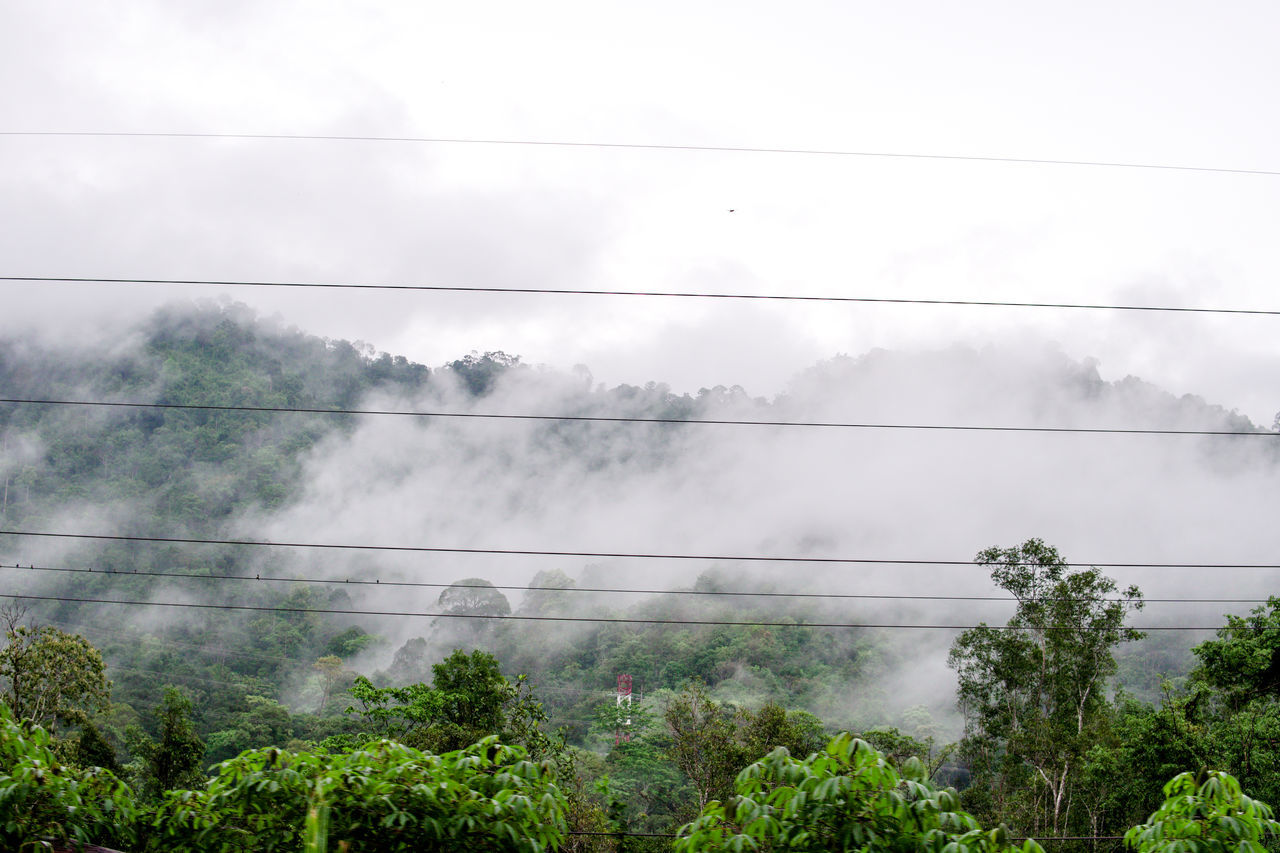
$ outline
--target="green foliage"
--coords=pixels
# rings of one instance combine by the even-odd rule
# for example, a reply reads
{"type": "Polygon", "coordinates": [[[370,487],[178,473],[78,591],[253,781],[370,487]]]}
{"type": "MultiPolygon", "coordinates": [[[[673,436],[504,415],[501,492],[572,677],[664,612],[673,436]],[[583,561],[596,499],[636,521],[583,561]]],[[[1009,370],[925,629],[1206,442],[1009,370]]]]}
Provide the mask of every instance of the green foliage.
{"type": "Polygon", "coordinates": [[[523,749],[488,738],[463,750],[435,756],[385,739],[351,753],[289,752],[272,748],[247,752],[218,766],[209,786],[199,791],[171,791],[153,819],[155,833],[150,850],[197,849],[215,853],[299,850],[307,834],[314,840],[326,833],[329,845],[344,844],[347,851],[521,851],[525,853],[555,849],[565,838],[566,799],[554,783],[550,765],[529,761],[523,749]]]}
{"type": "Polygon", "coordinates": [[[521,364],[519,356],[512,356],[500,351],[493,351],[480,355],[474,352],[450,363],[447,368],[458,378],[462,385],[472,396],[479,397],[484,396],[491,391],[500,377],[508,371],[526,367],[521,364]]]}
{"type": "Polygon", "coordinates": [[[668,754],[673,762],[692,782],[697,795],[696,805],[699,811],[713,798],[725,796],[739,770],[737,750],[732,748],[736,729],[733,712],[713,701],[702,685],[692,685],[668,702],[663,714],[671,739],[668,754]]]}
{"type": "Polygon", "coordinates": [[[154,798],[170,789],[201,784],[205,780],[202,771],[205,745],[194,729],[191,719],[192,701],[176,688],[166,687],[162,701],[154,711],[159,736],[154,739],[141,732],[134,732],[131,747],[142,760],[141,789],[154,798]]]}
{"type": "Polygon", "coordinates": [[[111,687],[105,676],[105,666],[101,654],[82,636],[70,634],[49,626],[20,625],[22,610],[9,609],[0,615],[0,621],[5,622],[4,646],[0,651],[0,698],[18,719],[29,720],[53,732],[60,722],[80,723],[108,706],[111,687]]]}
{"type": "Polygon", "coordinates": [[[444,589],[438,598],[437,605],[442,612],[467,616],[505,616],[511,613],[510,605],[504,594],[497,590],[491,582],[481,578],[472,577],[459,580],[444,589]]]}
{"type": "Polygon", "coordinates": [[[730,808],[716,800],[708,804],[696,820],[682,828],[674,849],[679,853],[755,850],[834,851],[931,851],[935,852],[1023,850],[1029,853],[1042,849],[1032,840],[1015,849],[1003,828],[983,833],[974,818],[960,808],[956,792],[931,785],[920,762],[909,761],[900,775],[884,756],[867,743],[844,734],[830,741],[825,750],[799,761],[781,747],[742,771],[736,779],[736,799],[730,808]]]}
{"type": "Polygon", "coordinates": [[[81,730],[75,746],[74,760],[77,765],[84,768],[101,767],[118,776],[122,772],[114,749],[102,734],[98,727],[88,720],[81,724],[81,730]]]}
{"type": "Polygon", "coordinates": [[[246,695],[244,699],[245,705],[244,710],[234,715],[225,728],[209,733],[206,737],[205,761],[215,763],[228,759],[247,749],[274,745],[283,747],[293,738],[299,723],[287,707],[270,698],[256,695],[246,695]]]}
{"type": "Polygon", "coordinates": [[[943,765],[956,749],[956,743],[938,747],[933,736],[926,736],[922,739],[903,733],[896,728],[887,727],[863,732],[861,737],[888,757],[896,766],[900,766],[913,757],[919,760],[926,766],[930,778],[934,778],[943,765]]]}
{"type": "Polygon", "coordinates": [[[514,684],[502,675],[497,658],[478,649],[469,654],[457,649],[450,656],[432,666],[433,681],[431,685],[420,683],[399,687],[377,687],[366,677],[358,676],[349,691],[360,706],[347,708],[349,713],[358,713],[373,734],[436,751],[457,749],[490,735],[501,734],[506,741],[520,744],[540,758],[559,750],[542,730],[546,715],[523,675],[514,684]]]}
{"type": "Polygon", "coordinates": [[[807,755],[820,749],[827,739],[820,720],[803,712],[790,712],[775,703],[767,703],[757,712],[714,702],[703,685],[693,684],[667,701],[663,714],[669,738],[667,755],[692,783],[697,795],[697,809],[703,808],[710,799],[731,797],[734,780],[740,770],[780,746],[794,754],[807,755]]]}
{"type": "Polygon", "coordinates": [[[1201,663],[1194,676],[1217,689],[1232,706],[1238,708],[1252,700],[1265,697],[1280,698],[1280,597],[1272,596],[1266,605],[1254,609],[1248,617],[1227,616],[1227,626],[1218,630],[1216,640],[1207,641],[1195,647],[1193,651],[1201,663]]]}
{"type": "Polygon", "coordinates": [[[19,851],[42,849],[42,841],[65,843],[133,843],[132,831],[137,812],[131,790],[109,771],[98,767],[79,769],[60,763],[54,754],[52,737],[42,728],[30,722],[16,720],[8,707],[0,702],[0,850],[19,851]]]}
{"type": "Polygon", "coordinates": [[[963,632],[952,646],[948,664],[957,670],[959,704],[965,716],[966,736],[961,752],[974,768],[980,791],[990,792],[992,810],[1032,831],[1059,832],[1084,755],[1108,713],[1105,684],[1116,668],[1112,647],[1143,635],[1124,625],[1128,612],[1142,608],[1141,592],[1131,586],[1118,595],[1115,583],[1095,569],[1072,571],[1055,550],[1036,538],[1013,548],[984,550],[975,561],[992,568],[992,579],[1016,598],[1018,610],[1002,630],[983,626],[963,632]]]}
{"type": "Polygon", "coordinates": [[[1198,776],[1191,773],[1180,774],[1164,786],[1165,801],[1145,824],[1133,827],[1125,834],[1125,845],[1142,853],[1263,853],[1267,836],[1280,837],[1280,823],[1272,819],[1272,810],[1264,804],[1245,795],[1236,779],[1224,772],[1210,772],[1198,776]]]}

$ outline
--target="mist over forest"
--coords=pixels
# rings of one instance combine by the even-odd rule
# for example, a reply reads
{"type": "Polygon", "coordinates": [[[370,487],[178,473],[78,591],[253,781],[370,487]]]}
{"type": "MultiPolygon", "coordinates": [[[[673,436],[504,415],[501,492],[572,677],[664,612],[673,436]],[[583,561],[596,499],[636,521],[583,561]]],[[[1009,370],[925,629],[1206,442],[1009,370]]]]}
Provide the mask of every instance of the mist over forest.
{"type": "Polygon", "coordinates": [[[37,622],[80,634],[103,651],[113,686],[108,735],[139,725],[169,684],[195,699],[193,716],[212,764],[266,740],[312,741],[350,729],[346,691],[363,675],[379,686],[431,682],[431,666],[456,650],[492,652],[508,678],[527,673],[553,726],[575,745],[607,752],[608,736],[595,722],[623,672],[655,709],[694,683],[716,701],[747,709],[775,703],[812,714],[830,731],[887,729],[939,744],[962,734],[948,652],[962,628],[1009,619],[1014,603],[972,559],[979,550],[1043,539],[1073,565],[1128,564],[1103,569],[1121,586],[1137,585],[1150,603],[1129,622],[1149,635],[1119,649],[1120,669],[1106,689],[1153,703],[1194,666],[1191,647],[1274,591],[1275,569],[1210,569],[1203,565],[1272,563],[1280,538],[1270,507],[1280,460],[1270,432],[1217,401],[1170,394],[1136,376],[1104,382],[1094,361],[1070,359],[1052,346],[993,341],[987,346],[837,354],[797,374],[782,393],[766,399],[736,385],[680,394],[661,384],[604,386],[583,365],[565,372],[524,363],[516,353],[472,353],[430,368],[361,343],[323,339],[230,302],[173,305],[104,344],[52,343],[10,332],[0,343],[0,491],[0,578],[37,622]],[[150,407],[14,402],[39,400],[158,404],[150,407]],[[1159,434],[1142,430],[1226,431],[1236,435],[1159,434]]]}
{"type": "MultiPolygon", "coordinates": [[[[1264,438],[527,420],[4,405],[4,525],[41,532],[537,551],[966,561],[981,548],[1040,537],[1080,563],[1266,563],[1279,537],[1267,508],[1276,473],[1275,444],[1264,438]]],[[[305,408],[924,426],[994,426],[1263,431],[1244,417],[1198,398],[1173,396],[1135,377],[1105,383],[1092,363],[1072,361],[1050,346],[840,354],[797,375],[784,394],[765,400],[736,385],[677,395],[662,385],[602,387],[584,366],[566,374],[522,363],[516,355],[468,355],[433,370],[360,344],[323,340],[226,303],[176,307],[157,314],[106,351],[57,348],[11,336],[0,351],[0,377],[10,397],[305,408]]],[[[584,587],[688,589],[704,574],[731,589],[906,596],[926,588],[955,595],[988,595],[992,583],[973,567],[787,563],[164,546],[5,536],[3,562],[101,568],[217,569],[326,579],[369,578],[446,584],[469,576],[522,588],[543,572],[560,572],[584,587]]],[[[1000,603],[851,600],[807,604],[824,618],[850,622],[970,624],[1006,615],[1000,603]]],[[[1137,583],[1150,598],[1266,597],[1270,573],[1241,571],[1209,580],[1204,569],[1116,569],[1120,583],[1137,583]]],[[[939,690],[947,632],[901,631],[882,635],[912,665],[901,673],[907,684],[929,684],[938,713],[952,704],[939,690]]],[[[155,580],[130,588],[157,600],[216,601],[247,594],[242,584],[155,580]]],[[[383,638],[383,657],[409,637],[441,635],[432,651],[447,651],[449,630],[414,619],[374,618],[360,627],[383,638]]],[[[344,592],[359,608],[432,611],[437,589],[344,592]]],[[[12,589],[117,591],[118,580],[8,572],[12,589]]],[[[1155,624],[1216,626],[1222,606],[1152,605],[1140,618],[1155,624]]],[[[161,608],[123,613],[99,606],[76,618],[177,628],[194,616],[161,608]]],[[[634,596],[575,597],[575,612],[619,612],[652,604],[634,596]]],[[[517,610],[525,596],[513,589],[505,594],[517,610]]],[[[658,672],[636,674],[668,687],[658,672]]]]}

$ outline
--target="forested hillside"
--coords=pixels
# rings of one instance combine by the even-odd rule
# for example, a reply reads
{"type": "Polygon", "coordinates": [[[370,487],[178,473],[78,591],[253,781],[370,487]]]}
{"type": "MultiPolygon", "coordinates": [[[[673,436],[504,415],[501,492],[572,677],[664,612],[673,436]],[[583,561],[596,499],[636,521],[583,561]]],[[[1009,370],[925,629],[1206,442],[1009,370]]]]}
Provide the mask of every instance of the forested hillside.
{"type": "MultiPolygon", "coordinates": [[[[1250,524],[1276,473],[1276,443],[1248,436],[1162,435],[1163,444],[1083,446],[1084,435],[964,433],[926,448],[887,430],[861,432],[853,452],[850,424],[1011,424],[1261,433],[1249,420],[1193,397],[1175,397],[1134,378],[1104,382],[1094,366],[1039,352],[1017,366],[978,350],[840,357],[814,367],[772,401],[722,387],[679,395],[660,385],[603,387],[584,368],[564,375],[502,353],[472,354],[433,369],[359,344],[320,339],[228,304],[173,307],[106,349],[21,338],[0,340],[0,582],[8,632],[0,679],[12,712],[50,728],[61,761],[114,768],[143,797],[201,784],[210,767],[254,748],[354,750],[378,736],[433,754],[463,749],[492,734],[542,760],[566,793],[569,830],[667,833],[733,792],[735,773],[780,744],[802,758],[842,729],[858,732],[898,764],[917,755],[928,778],[961,788],[963,805],[983,822],[1037,837],[1117,834],[1158,807],[1163,783],[1181,771],[1230,770],[1255,797],[1278,799],[1280,600],[1239,621],[1274,588],[1274,568],[1227,588],[1170,567],[1197,559],[1195,530],[1157,492],[1204,495],[1186,511],[1205,524],[1250,524]],[[1155,519],[1169,532],[1139,555],[1118,534],[1155,519]],[[978,476],[1012,484],[983,507],[965,500],[966,482],[978,476]],[[1067,469],[1097,465],[1097,490],[1055,486],[1067,469]],[[928,372],[935,378],[887,408],[880,390],[928,372]],[[621,673],[634,678],[632,703],[622,722],[612,693],[621,673]],[[1119,567],[1094,570],[1066,560],[1102,557],[1119,567]],[[791,422],[843,424],[801,436],[791,422]],[[29,685],[42,678],[50,698],[35,702],[29,685]],[[986,462],[999,440],[1000,465],[986,462]]],[[[609,850],[618,839],[582,835],[577,840],[609,850]]]]}

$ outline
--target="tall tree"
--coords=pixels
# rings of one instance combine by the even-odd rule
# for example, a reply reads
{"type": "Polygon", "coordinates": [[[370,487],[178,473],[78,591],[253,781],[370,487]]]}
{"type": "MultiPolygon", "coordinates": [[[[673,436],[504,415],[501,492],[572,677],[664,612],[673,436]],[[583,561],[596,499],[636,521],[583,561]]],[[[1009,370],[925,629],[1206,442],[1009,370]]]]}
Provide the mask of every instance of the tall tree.
{"type": "Polygon", "coordinates": [[[55,628],[22,623],[25,613],[22,609],[9,607],[0,612],[0,623],[4,630],[4,646],[0,651],[0,700],[8,705],[17,719],[35,722],[55,734],[59,723],[80,724],[109,705],[110,689],[101,654],[83,636],[69,634],[55,628]]]}
{"type": "Polygon", "coordinates": [[[952,646],[948,664],[958,671],[958,700],[966,722],[962,753],[971,763],[979,785],[993,796],[995,811],[1015,819],[1020,811],[1028,831],[1058,833],[1070,808],[1072,786],[1095,730],[1109,706],[1104,690],[1106,681],[1117,669],[1112,649],[1121,642],[1139,639],[1143,634],[1125,625],[1127,614],[1142,608],[1142,595],[1134,585],[1118,593],[1115,582],[1095,569],[1073,571],[1056,550],[1035,538],[1011,548],[991,548],[978,553],[976,563],[990,568],[993,581],[1012,595],[1018,605],[1015,614],[1004,627],[993,628],[983,624],[961,634],[952,646]],[[1015,795],[1025,797],[1029,791],[1032,801],[1012,802],[1015,795]]]}
{"type": "Polygon", "coordinates": [[[191,700],[177,688],[166,686],[161,703],[154,710],[159,736],[153,739],[140,732],[132,732],[132,748],[143,760],[141,787],[154,797],[170,789],[200,787],[206,779],[201,771],[206,746],[196,732],[191,719],[193,707],[191,700]]]}

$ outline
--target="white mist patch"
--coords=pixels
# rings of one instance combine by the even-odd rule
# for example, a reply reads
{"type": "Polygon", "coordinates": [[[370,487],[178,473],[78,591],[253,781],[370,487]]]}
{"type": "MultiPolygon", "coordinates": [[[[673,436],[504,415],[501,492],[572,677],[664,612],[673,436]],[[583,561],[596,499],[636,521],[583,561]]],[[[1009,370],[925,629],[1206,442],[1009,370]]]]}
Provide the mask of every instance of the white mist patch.
{"type": "MultiPolygon", "coordinates": [[[[350,434],[335,434],[313,450],[299,501],[270,519],[244,518],[243,533],[272,540],[455,549],[675,555],[801,557],[850,563],[562,557],[487,553],[334,551],[297,556],[309,576],[396,579],[445,584],[470,576],[522,587],[539,571],[560,569],[577,578],[594,562],[593,578],[621,588],[689,587],[698,574],[719,562],[740,588],[907,597],[826,601],[821,612],[855,624],[965,625],[1006,620],[1013,610],[997,601],[937,601],[919,597],[996,595],[984,570],[972,565],[930,565],[928,560],[968,562],[979,549],[1041,537],[1074,563],[1272,563],[1280,535],[1268,517],[1278,478],[1274,438],[939,429],[947,426],[1112,429],[1237,429],[1248,422],[1198,400],[1175,398],[1137,380],[1105,383],[1092,364],[1072,361],[1051,348],[994,347],[835,358],[797,377],[787,394],[768,405],[742,394],[707,395],[695,418],[862,424],[824,427],[619,423],[561,423],[513,419],[365,416],[350,434]]],[[[513,369],[480,401],[442,389],[414,401],[368,400],[366,407],[468,413],[661,417],[656,388],[625,395],[590,389],[582,376],[513,369]]],[[[1122,586],[1136,581],[1150,598],[1266,597],[1280,575],[1270,570],[1145,569],[1105,568],[1122,586]]],[[[946,632],[896,629],[887,633],[892,653],[911,663],[885,695],[904,708],[950,696],[946,632]],[[928,690],[909,689],[927,675],[928,690]]],[[[1215,625],[1222,607],[1151,604],[1140,625],[1215,625]]],[[[440,588],[394,588],[361,599],[387,609],[432,613],[440,588]]],[[[430,633],[424,620],[389,619],[371,629],[393,639],[430,633]]],[[[584,596],[579,616],[591,616],[600,606],[584,596]]]]}

